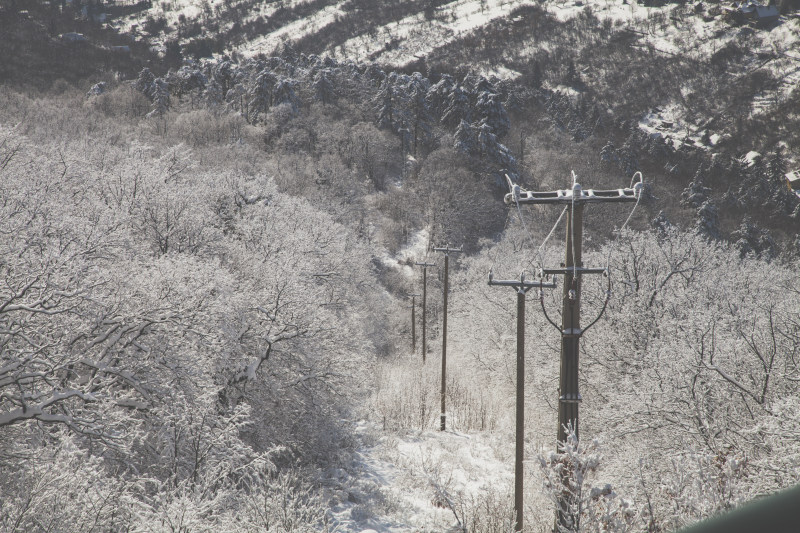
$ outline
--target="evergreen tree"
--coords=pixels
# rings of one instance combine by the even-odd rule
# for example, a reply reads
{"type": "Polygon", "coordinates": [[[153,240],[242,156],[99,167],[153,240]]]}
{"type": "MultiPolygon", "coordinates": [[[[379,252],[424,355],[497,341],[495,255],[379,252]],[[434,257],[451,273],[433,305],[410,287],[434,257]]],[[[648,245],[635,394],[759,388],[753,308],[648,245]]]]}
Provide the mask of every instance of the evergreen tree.
{"type": "Polygon", "coordinates": [[[601,148],[600,157],[601,161],[611,163],[619,163],[619,158],[616,147],[610,139],[602,149],[601,148]]]}
{"type": "Polygon", "coordinates": [[[412,122],[412,150],[415,157],[417,156],[419,144],[427,145],[431,142],[432,136],[432,118],[426,97],[426,93],[421,86],[415,85],[412,90],[409,106],[408,114],[412,122]]]}
{"type": "Polygon", "coordinates": [[[192,64],[182,66],[176,73],[177,93],[179,97],[185,94],[193,93],[193,91],[201,92],[207,84],[208,80],[201,70],[192,64]]]}
{"type": "Polygon", "coordinates": [[[290,107],[292,115],[298,113],[300,103],[296,91],[297,82],[295,80],[288,78],[282,78],[275,85],[273,93],[273,105],[279,105],[286,104],[290,107]]]}
{"type": "Polygon", "coordinates": [[[788,165],[783,155],[783,151],[782,147],[778,146],[767,164],[767,172],[771,193],[770,198],[776,215],[790,215],[794,210],[798,203],[798,198],[789,188],[787,184],[786,177],[788,169],[788,165]]]}
{"type": "Polygon", "coordinates": [[[441,118],[449,103],[450,92],[455,88],[455,83],[451,75],[444,74],[439,81],[428,89],[426,97],[427,104],[432,115],[436,117],[441,118]]]}
{"type": "Polygon", "coordinates": [[[249,92],[249,106],[250,110],[253,115],[253,121],[257,120],[258,116],[266,113],[272,104],[273,92],[278,81],[276,76],[269,70],[265,68],[258,73],[249,92]]]}
{"type": "Polygon", "coordinates": [[[748,255],[770,259],[776,257],[778,248],[768,231],[760,229],[755,223],[753,223],[749,216],[745,216],[738,230],[734,231],[731,235],[731,239],[738,250],[742,258],[748,255]]]}
{"type": "Polygon", "coordinates": [[[224,100],[221,86],[219,84],[216,80],[212,80],[206,85],[204,93],[204,98],[208,106],[214,108],[220,106],[224,100]]]}
{"type": "Polygon", "coordinates": [[[377,98],[380,103],[378,114],[378,118],[376,122],[379,128],[395,131],[396,127],[396,107],[394,91],[391,81],[387,78],[382,85],[377,98]]]}
{"type": "Polygon", "coordinates": [[[142,93],[152,100],[153,86],[155,80],[155,76],[148,67],[143,68],[134,84],[134,88],[142,93]]]}
{"type": "Polygon", "coordinates": [[[329,76],[330,71],[324,69],[317,73],[314,79],[312,86],[315,98],[324,104],[329,104],[333,102],[335,98],[335,89],[332,82],[330,81],[329,76]]]}
{"type": "Polygon", "coordinates": [[[709,200],[711,189],[704,185],[704,174],[701,166],[696,173],[693,179],[682,193],[681,196],[681,205],[685,207],[698,208],[707,201],[709,200]]]}
{"type": "Polygon", "coordinates": [[[713,240],[719,240],[721,237],[719,226],[719,218],[717,208],[713,201],[709,199],[704,202],[698,209],[696,219],[698,233],[707,238],[713,240]]]}
{"type": "Polygon", "coordinates": [[[169,87],[166,81],[162,78],[158,78],[153,81],[151,90],[152,106],[152,111],[146,116],[151,117],[155,116],[162,117],[170,109],[170,100],[169,87]]]}
{"type": "Polygon", "coordinates": [[[477,139],[473,128],[471,124],[464,120],[461,120],[456,130],[455,135],[454,148],[460,152],[469,155],[474,154],[477,150],[477,139]]]}
{"type": "Polygon", "coordinates": [[[505,136],[510,127],[509,117],[503,105],[499,94],[486,91],[478,94],[476,106],[480,120],[491,128],[493,133],[499,138],[505,136]]]}
{"type": "Polygon", "coordinates": [[[619,151],[620,159],[619,163],[622,170],[626,176],[631,176],[640,169],[638,159],[638,144],[637,131],[632,131],[619,151]]]}
{"type": "Polygon", "coordinates": [[[460,86],[456,86],[449,92],[447,104],[441,118],[441,122],[446,125],[451,127],[455,126],[458,127],[463,120],[471,124],[472,118],[472,110],[468,93],[460,86]]]}

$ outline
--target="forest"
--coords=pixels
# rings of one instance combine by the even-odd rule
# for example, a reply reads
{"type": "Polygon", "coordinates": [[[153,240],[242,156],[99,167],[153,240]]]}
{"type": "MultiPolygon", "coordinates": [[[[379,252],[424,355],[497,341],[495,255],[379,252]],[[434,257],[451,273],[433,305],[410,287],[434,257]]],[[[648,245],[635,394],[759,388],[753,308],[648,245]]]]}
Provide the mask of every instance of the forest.
{"type": "MultiPolygon", "coordinates": [[[[483,533],[512,531],[516,313],[512,292],[487,286],[486,273],[512,278],[564,263],[565,228],[560,208],[505,205],[506,176],[528,190],[570,189],[574,175],[584,188],[626,188],[637,171],[644,177],[637,203],[586,207],[583,262],[609,275],[584,277],[582,304],[587,321],[605,311],[580,342],[581,437],[556,445],[560,337],[547,318],[560,322],[561,289],[529,292],[526,319],[525,532],[552,531],[555,504],[570,492],[563,531],[672,531],[800,482],[800,278],[800,200],[785,184],[798,138],[775,143],[774,131],[790,130],[797,119],[797,89],[781,105],[791,113],[736,117],[728,106],[715,123],[724,141],[676,141],[636,128],[642,86],[654,82],[658,68],[632,80],[631,97],[612,99],[620,69],[610,67],[586,79],[596,49],[613,58],[612,47],[626,30],[605,27],[585,11],[561,25],[540,6],[522,6],[513,15],[536,26],[535,39],[554,43],[585,27],[583,57],[569,59],[563,47],[543,47],[522,78],[511,80],[471,70],[454,55],[495,48],[484,29],[432,54],[425,69],[335,58],[300,38],[272,55],[199,57],[148,63],[146,49],[110,63],[89,53],[84,74],[26,77],[26,61],[5,61],[0,101],[0,529],[11,532],[112,531],[174,532],[451,531],[483,533]],[[463,253],[450,258],[446,432],[438,432],[444,260],[432,247],[463,246],[463,253]],[[419,338],[412,348],[410,296],[422,291],[421,261],[437,262],[427,273],[427,351],[424,365],[419,338]],[[755,145],[764,155],[741,157],[755,145]],[[563,86],[582,88],[577,98],[563,86]]],[[[723,77],[726,71],[696,68],[703,58],[660,58],[661,75],[723,77]]],[[[721,102],[697,93],[686,100],[699,113],[718,113],[721,102]]],[[[411,2],[370,16],[401,17],[427,6],[411,2]]],[[[729,65],[744,59],[744,46],[727,50],[729,65]]]]}

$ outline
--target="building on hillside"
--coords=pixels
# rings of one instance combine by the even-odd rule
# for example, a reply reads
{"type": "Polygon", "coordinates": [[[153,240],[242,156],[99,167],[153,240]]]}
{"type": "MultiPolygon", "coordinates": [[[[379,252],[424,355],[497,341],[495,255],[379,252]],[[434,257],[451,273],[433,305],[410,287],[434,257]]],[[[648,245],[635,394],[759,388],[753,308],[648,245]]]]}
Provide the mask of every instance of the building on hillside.
{"type": "Polygon", "coordinates": [[[86,42],[87,40],[83,34],[75,32],[66,32],[68,33],[61,34],[60,37],[62,41],[70,43],[75,43],[86,42]]]}
{"type": "Polygon", "coordinates": [[[800,195],[800,170],[794,170],[784,174],[787,182],[787,187],[791,190],[800,195]]]}
{"type": "Polygon", "coordinates": [[[739,24],[752,23],[761,26],[768,26],[778,22],[780,17],[780,13],[778,7],[773,5],[766,6],[755,2],[742,2],[742,3],[725,9],[729,18],[735,23],[739,24]]]}

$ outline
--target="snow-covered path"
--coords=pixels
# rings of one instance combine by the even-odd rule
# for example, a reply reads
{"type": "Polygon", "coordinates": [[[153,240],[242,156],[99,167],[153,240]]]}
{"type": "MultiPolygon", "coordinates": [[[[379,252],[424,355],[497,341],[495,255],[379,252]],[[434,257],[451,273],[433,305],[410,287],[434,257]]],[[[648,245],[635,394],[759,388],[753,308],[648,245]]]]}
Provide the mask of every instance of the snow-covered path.
{"type": "MultiPolygon", "coordinates": [[[[384,432],[374,424],[361,422],[357,428],[364,444],[354,457],[353,471],[359,473],[343,483],[351,485],[330,509],[340,532],[353,533],[399,533],[448,531],[478,513],[493,509],[499,516],[510,512],[512,505],[513,475],[513,440],[507,435],[486,432],[469,434],[450,431],[420,431],[397,434],[384,432]]],[[[547,505],[541,492],[537,475],[529,471],[526,475],[526,507],[547,505]]]]}

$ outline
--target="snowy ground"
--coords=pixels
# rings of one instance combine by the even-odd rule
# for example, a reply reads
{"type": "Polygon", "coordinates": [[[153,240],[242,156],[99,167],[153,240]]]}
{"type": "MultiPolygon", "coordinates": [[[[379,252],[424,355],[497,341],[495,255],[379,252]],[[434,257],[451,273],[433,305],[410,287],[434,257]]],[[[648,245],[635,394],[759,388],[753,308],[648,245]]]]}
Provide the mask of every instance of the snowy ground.
{"type": "Polygon", "coordinates": [[[400,67],[427,55],[435,48],[442,46],[486,24],[495,18],[508,16],[513,10],[523,5],[531,5],[537,2],[516,0],[457,0],[437,8],[433,19],[427,21],[423,13],[416,14],[348,40],[345,44],[330,51],[334,57],[341,59],[348,58],[360,61],[374,60],[396,67],[400,67]],[[388,50],[385,44],[397,41],[397,45],[388,50]]]}
{"type": "Polygon", "coordinates": [[[346,2],[343,0],[335,4],[324,8],[310,17],[294,21],[273,32],[266,34],[243,46],[240,51],[246,58],[260,53],[270,54],[284,41],[301,38],[306,35],[315,33],[320,29],[336,20],[336,18],[344,14],[340,6],[346,2]]]}
{"type": "MultiPolygon", "coordinates": [[[[468,434],[450,431],[430,431],[388,434],[375,425],[362,420],[358,429],[367,444],[358,452],[354,470],[363,472],[359,478],[349,480],[354,486],[340,492],[332,501],[331,511],[341,532],[366,533],[371,530],[382,533],[439,532],[453,528],[488,503],[492,508],[512,507],[513,473],[513,439],[498,433],[478,433],[468,434]],[[442,500],[448,497],[453,504],[453,510],[442,500]]],[[[538,477],[529,471],[526,475],[526,508],[550,508],[541,491],[538,477]]],[[[348,480],[341,471],[330,472],[332,478],[341,477],[344,487],[348,480]]],[[[544,512],[545,518],[549,521],[549,513],[544,512]]]]}
{"type": "Polygon", "coordinates": [[[399,250],[395,256],[391,256],[388,251],[384,250],[384,254],[380,258],[381,263],[388,268],[393,268],[403,273],[406,277],[411,278],[416,275],[415,269],[417,270],[421,267],[414,267],[413,263],[419,261],[427,261],[427,249],[429,245],[430,237],[428,229],[422,229],[410,237],[407,245],[399,250]]]}

